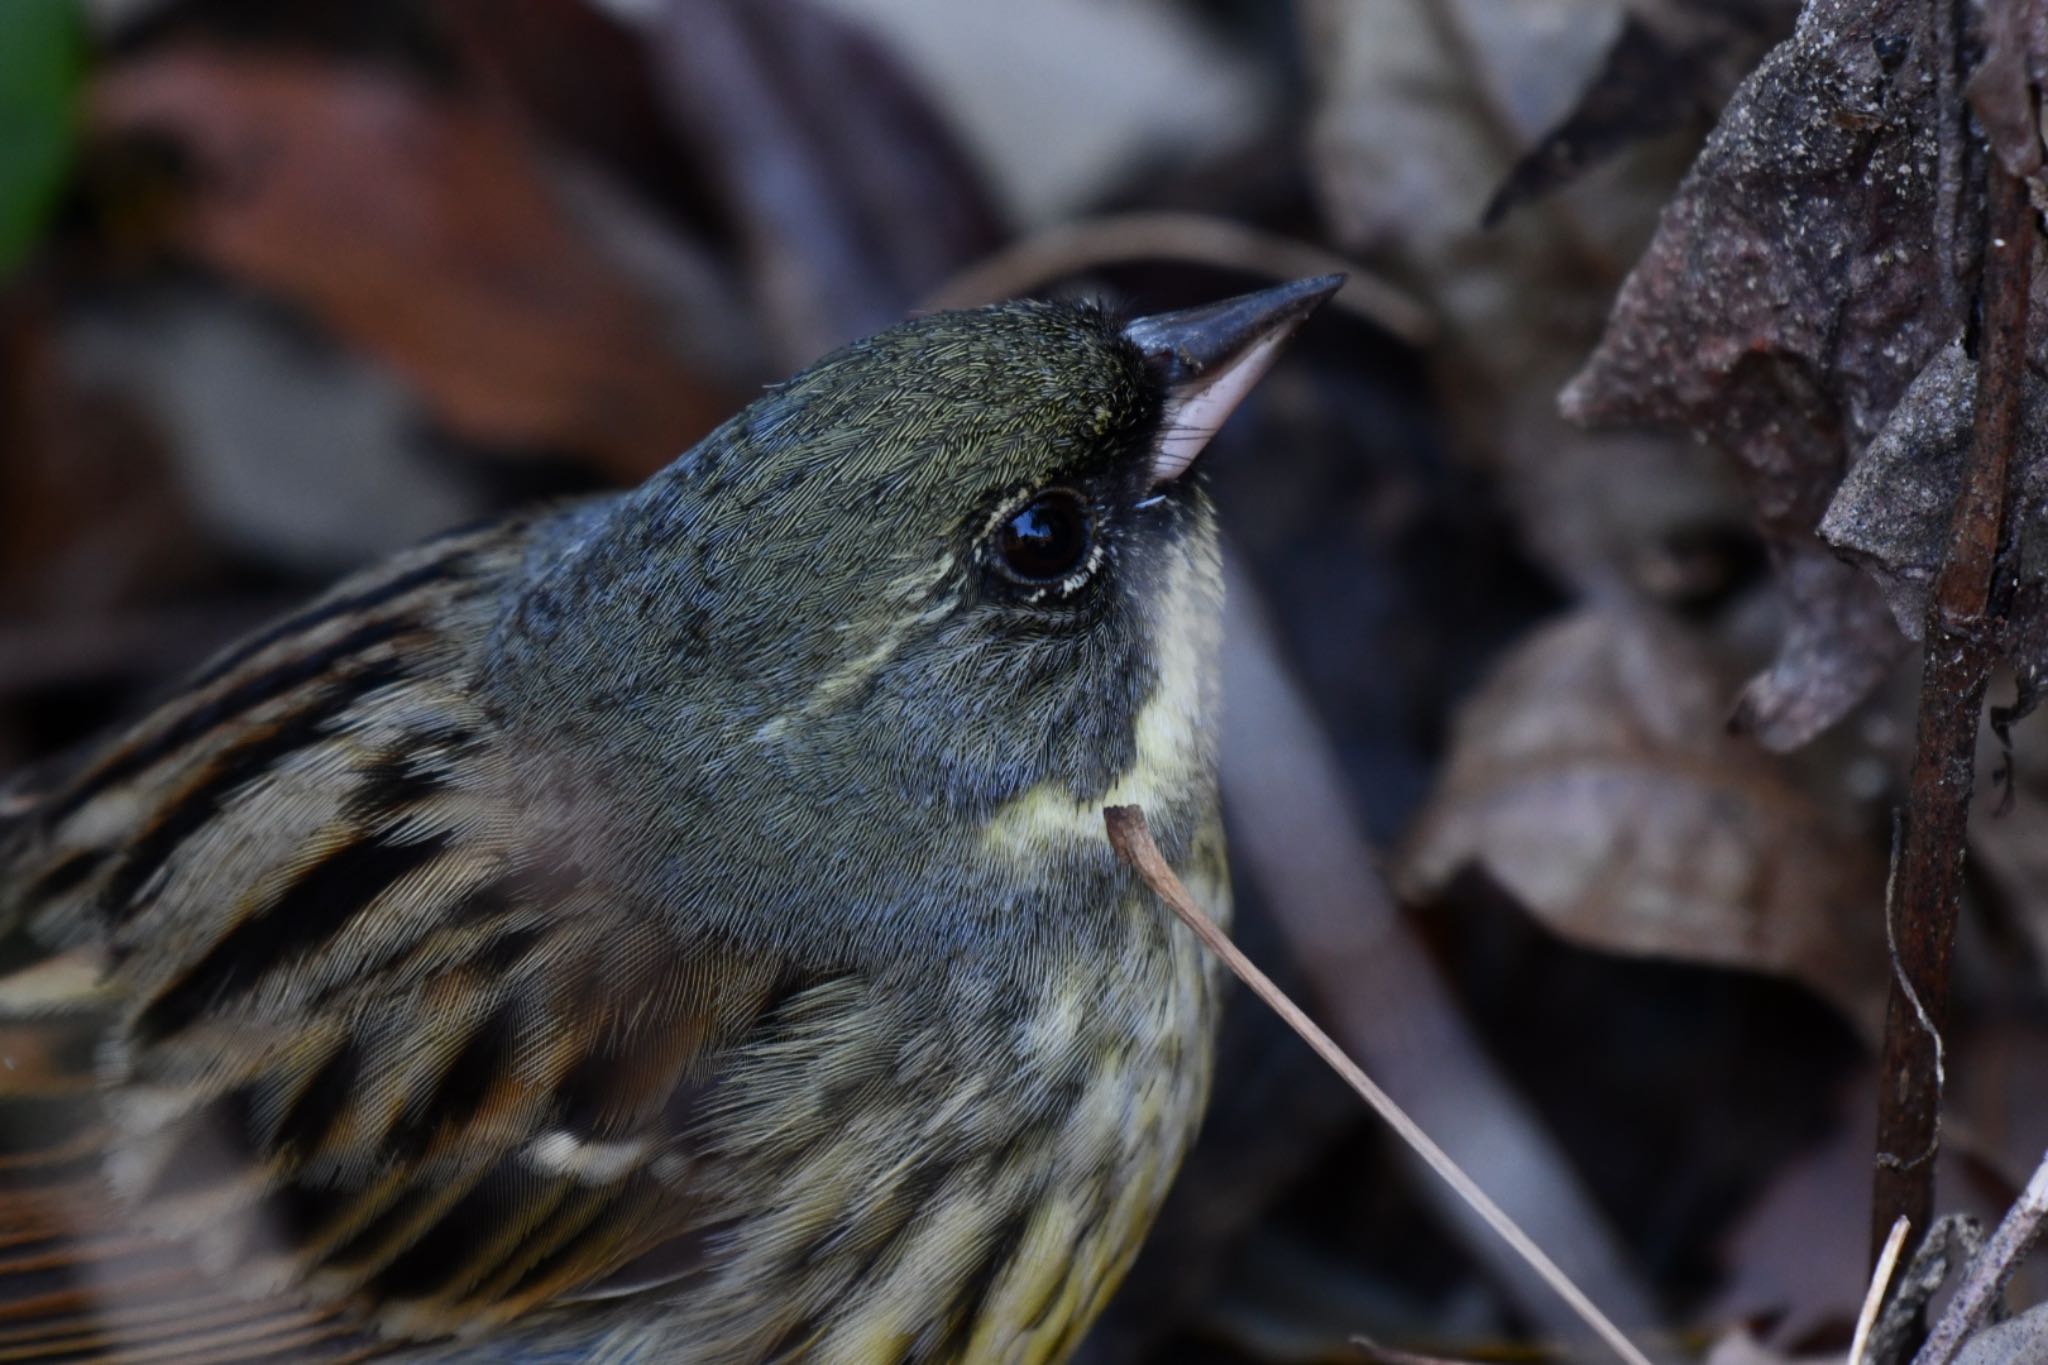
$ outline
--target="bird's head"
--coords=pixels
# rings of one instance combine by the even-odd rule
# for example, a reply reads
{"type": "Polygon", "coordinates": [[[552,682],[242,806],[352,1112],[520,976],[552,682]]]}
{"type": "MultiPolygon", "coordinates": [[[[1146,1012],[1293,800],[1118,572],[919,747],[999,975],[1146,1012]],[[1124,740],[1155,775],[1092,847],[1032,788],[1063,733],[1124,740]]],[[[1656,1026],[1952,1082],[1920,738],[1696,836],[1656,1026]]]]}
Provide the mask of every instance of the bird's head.
{"type": "Polygon", "coordinates": [[[688,789],[701,801],[753,803],[745,822],[770,843],[810,835],[827,851],[870,846],[900,858],[892,834],[963,825],[991,843],[1046,838],[1075,811],[1100,842],[1096,808],[1111,795],[1161,808],[1178,788],[1213,789],[1214,657],[1221,594],[1214,521],[1195,457],[1289,335],[1341,282],[1326,276],[1180,312],[1125,321],[1089,304],[1020,302],[917,318],[844,348],[761,397],[648,485],[560,532],[560,547],[502,633],[496,662],[531,716],[645,784],[688,789]]]}

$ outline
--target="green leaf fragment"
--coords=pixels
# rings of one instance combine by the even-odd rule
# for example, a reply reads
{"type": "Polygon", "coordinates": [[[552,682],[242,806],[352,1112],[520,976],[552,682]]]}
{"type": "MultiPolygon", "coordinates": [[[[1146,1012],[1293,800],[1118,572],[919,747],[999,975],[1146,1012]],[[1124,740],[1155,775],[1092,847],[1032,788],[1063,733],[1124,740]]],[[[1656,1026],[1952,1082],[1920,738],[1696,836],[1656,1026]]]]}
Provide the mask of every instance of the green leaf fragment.
{"type": "Polygon", "coordinates": [[[63,184],[73,152],[77,103],[85,66],[85,34],[77,0],[0,0],[0,277],[19,266],[37,240],[63,184]]]}

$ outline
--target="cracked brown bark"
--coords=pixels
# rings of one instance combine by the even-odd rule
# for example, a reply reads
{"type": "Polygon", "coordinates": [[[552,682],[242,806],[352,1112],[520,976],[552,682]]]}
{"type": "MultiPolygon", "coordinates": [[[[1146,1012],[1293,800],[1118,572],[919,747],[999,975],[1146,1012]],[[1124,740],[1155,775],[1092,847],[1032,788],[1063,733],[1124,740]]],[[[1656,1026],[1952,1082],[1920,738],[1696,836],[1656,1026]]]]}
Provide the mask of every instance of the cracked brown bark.
{"type": "Polygon", "coordinates": [[[1986,242],[1980,288],[1982,328],[1971,446],[1928,616],[1914,759],[1895,898],[1885,909],[1895,919],[1895,965],[1884,1032],[1872,1216],[1873,1259],[1897,1216],[1910,1219],[1909,1254],[1925,1234],[1932,1216],[1941,1101],[1939,1042],[1947,1024],[1950,968],[1964,859],[1966,813],[1973,785],[1975,744],[1988,674],[1996,656],[1992,585],[2006,518],[2008,472],[2022,396],[2034,223],[2024,186],[1987,157],[1986,242]]]}

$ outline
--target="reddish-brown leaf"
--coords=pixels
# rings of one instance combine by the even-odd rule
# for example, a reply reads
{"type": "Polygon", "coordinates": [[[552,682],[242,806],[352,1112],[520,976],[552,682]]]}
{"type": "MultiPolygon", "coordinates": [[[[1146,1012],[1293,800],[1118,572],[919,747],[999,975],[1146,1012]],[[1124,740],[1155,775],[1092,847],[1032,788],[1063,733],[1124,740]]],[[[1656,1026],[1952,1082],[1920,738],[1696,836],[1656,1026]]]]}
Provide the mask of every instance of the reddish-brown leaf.
{"type": "Polygon", "coordinates": [[[636,478],[684,449],[733,406],[729,394],[699,378],[680,358],[651,305],[562,210],[526,130],[498,106],[428,91],[381,72],[275,54],[256,56],[183,46],[110,69],[95,91],[92,123],[101,136],[150,133],[171,139],[192,162],[197,181],[180,228],[183,247],[215,268],[296,302],[347,341],[390,364],[448,426],[482,442],[583,454],[621,478],[636,478]]]}

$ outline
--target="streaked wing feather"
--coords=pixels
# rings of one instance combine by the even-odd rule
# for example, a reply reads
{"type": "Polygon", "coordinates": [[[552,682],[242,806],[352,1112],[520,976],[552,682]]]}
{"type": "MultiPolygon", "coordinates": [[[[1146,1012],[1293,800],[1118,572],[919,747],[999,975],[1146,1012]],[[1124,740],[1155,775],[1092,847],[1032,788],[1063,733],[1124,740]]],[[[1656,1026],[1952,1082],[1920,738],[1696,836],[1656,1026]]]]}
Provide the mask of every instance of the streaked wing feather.
{"type": "Polygon", "coordinates": [[[382,1338],[430,1339],[622,1286],[687,1273],[712,1215],[689,1193],[687,1129],[720,1057],[805,985],[756,955],[678,938],[580,869],[553,861],[502,783],[488,719],[462,686],[470,644],[485,626],[495,578],[518,559],[521,528],[511,525],[436,541],[373,572],[219,656],[179,695],[0,824],[0,921],[11,943],[0,999],[0,1360],[88,1356],[116,1343],[127,1359],[310,1359],[363,1353],[382,1338]]]}

